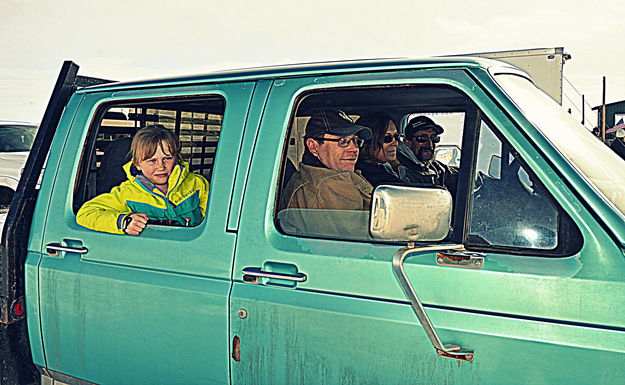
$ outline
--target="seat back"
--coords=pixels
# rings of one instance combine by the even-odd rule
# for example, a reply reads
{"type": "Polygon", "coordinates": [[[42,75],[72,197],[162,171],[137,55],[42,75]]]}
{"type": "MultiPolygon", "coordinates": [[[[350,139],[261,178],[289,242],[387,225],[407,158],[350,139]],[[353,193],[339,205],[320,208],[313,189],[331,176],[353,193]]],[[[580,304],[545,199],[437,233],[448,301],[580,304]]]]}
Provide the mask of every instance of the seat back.
{"type": "Polygon", "coordinates": [[[96,195],[108,192],[114,187],[120,184],[127,179],[125,172],[123,169],[123,165],[130,161],[131,157],[130,150],[132,139],[129,137],[121,137],[111,142],[105,149],[98,172],[96,187],[96,195]]]}

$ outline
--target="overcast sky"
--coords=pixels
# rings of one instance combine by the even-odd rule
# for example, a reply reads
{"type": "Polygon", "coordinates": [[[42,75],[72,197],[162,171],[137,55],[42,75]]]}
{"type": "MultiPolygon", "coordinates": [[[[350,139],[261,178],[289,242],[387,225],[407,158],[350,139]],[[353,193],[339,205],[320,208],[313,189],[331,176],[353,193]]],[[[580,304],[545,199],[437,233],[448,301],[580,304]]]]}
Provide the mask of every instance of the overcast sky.
{"type": "MultiPolygon", "coordinates": [[[[471,5],[457,0],[415,1],[318,0],[312,1],[260,1],[142,0],[138,1],[24,0],[0,0],[0,119],[40,121],[62,62],[71,59],[79,64],[81,74],[116,80],[127,80],[209,72],[213,70],[288,63],[362,58],[416,57],[533,48],[562,47],[573,57],[564,67],[565,76],[593,106],[600,104],[602,76],[607,76],[607,102],[625,100],[625,75],[622,22],[625,6],[615,1],[571,1],[550,5],[548,1],[484,1],[471,5]]],[[[568,89],[567,94],[581,105],[581,98],[568,89]]]]}

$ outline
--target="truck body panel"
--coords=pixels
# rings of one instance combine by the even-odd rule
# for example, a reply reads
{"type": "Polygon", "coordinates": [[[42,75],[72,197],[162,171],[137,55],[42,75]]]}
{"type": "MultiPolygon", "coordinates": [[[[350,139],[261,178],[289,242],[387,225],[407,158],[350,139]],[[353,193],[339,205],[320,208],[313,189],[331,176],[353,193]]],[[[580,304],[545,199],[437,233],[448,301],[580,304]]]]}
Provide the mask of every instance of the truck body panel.
{"type": "MultiPolygon", "coordinates": [[[[183,384],[442,383],[457,384],[540,383],[620,383],[620,367],[625,363],[625,272],[622,188],[605,185],[570,153],[570,143],[553,135],[565,133],[584,141],[586,132],[563,123],[550,133],[524,99],[535,97],[501,79],[515,78],[533,88],[526,75],[511,67],[485,59],[447,58],[430,60],[368,61],[235,71],[208,75],[103,85],[77,90],[67,105],[50,148],[50,154],[34,210],[25,263],[26,311],[33,360],[48,381],[91,384],[179,383],[183,384]],[[451,190],[453,214],[446,239],[412,244],[372,236],[368,210],[318,210],[281,207],[282,192],[303,157],[305,126],[314,113],[336,107],[355,120],[372,111],[385,110],[398,124],[422,113],[443,125],[441,145],[459,149],[457,187],[451,190]],[[160,123],[177,135],[193,170],[211,181],[206,219],[197,227],[175,227],[150,224],[139,237],[96,232],[75,224],[78,207],[96,194],[107,152],[133,135],[139,127],[160,123]],[[438,351],[394,267],[396,255],[406,249],[405,275],[444,345],[454,344],[472,353],[465,359],[452,359],[438,351]],[[472,266],[452,251],[460,247],[481,262],[472,266]]],[[[406,213],[414,225],[435,220],[416,213],[406,213]]]]}
{"type": "Polygon", "coordinates": [[[227,309],[233,247],[236,234],[225,232],[228,205],[223,203],[231,200],[234,173],[241,143],[242,132],[254,87],[254,83],[235,83],[231,85],[196,87],[192,89],[169,89],[151,90],[148,97],[155,98],[181,93],[188,96],[201,95],[219,95],[227,100],[228,112],[224,115],[220,138],[222,150],[216,156],[221,162],[214,167],[208,216],[202,225],[181,232],[158,226],[148,228],[130,249],[123,246],[118,235],[100,233],[80,227],[75,223],[72,198],[75,178],[80,164],[81,149],[87,146],[87,130],[96,114],[110,104],[130,100],[140,102],[145,93],[106,92],[84,95],[83,108],[72,125],[66,147],[74,150],[64,152],[51,196],[57,203],[51,207],[43,239],[43,257],[39,267],[40,311],[46,362],[38,365],[95,383],[152,383],[160,381],[190,383],[228,383],[227,309]],[[60,243],[65,246],[88,248],[85,254],[66,252],[54,257],[45,252],[45,244],[60,243]],[[143,249],[141,258],[136,258],[134,247],[143,249]]]}
{"type": "MultiPolygon", "coordinates": [[[[460,88],[469,95],[541,177],[555,179],[553,194],[560,204],[571,209],[585,241],[580,251],[571,256],[546,260],[531,256],[490,253],[482,270],[459,269],[437,266],[435,253],[418,254],[406,264],[407,274],[439,331],[446,341],[478,351],[482,345],[488,356],[476,357],[472,364],[440,362],[440,357],[426,353],[430,344],[415,318],[410,321],[411,310],[392,273],[391,260],[397,246],[293,237],[276,230],[273,216],[280,157],[268,154],[282,154],[289,115],[300,93],[337,87],[351,88],[363,81],[360,75],[349,75],[291,79],[272,89],[266,108],[277,113],[263,120],[250,175],[250,185],[265,186],[253,196],[268,197],[260,205],[257,199],[245,200],[235,262],[231,312],[231,337],[238,336],[241,342],[241,362],[233,364],[233,380],[238,383],[252,383],[258,378],[265,383],[312,383],[405,383],[411,380],[420,383],[497,383],[502,381],[501,373],[506,373],[506,382],[523,384],[539,377],[541,383],[592,383],[598,378],[606,379],[611,376],[602,371],[589,371],[587,367],[576,369],[575,362],[587,359],[597,350],[605,351],[604,358],[614,366],[623,359],[619,345],[625,337],[623,318],[613,307],[618,299],[602,295],[623,290],[624,262],[617,246],[608,246],[610,238],[602,234],[594,234],[591,228],[598,225],[592,216],[578,209],[581,204],[544,160],[541,153],[504,111],[500,110],[471,78],[459,70],[432,71],[369,75],[367,83],[373,85],[436,83],[460,88]],[[307,281],[290,286],[279,280],[266,279],[251,288],[240,273],[251,265],[273,272],[305,272],[307,281]],[[243,319],[237,316],[237,309],[246,309],[247,317],[243,319]],[[527,295],[530,288],[541,288],[538,295],[527,295]],[[525,352],[522,360],[510,351],[525,352]],[[542,361],[546,354],[550,358],[548,363],[542,361]]],[[[608,381],[618,381],[617,374],[608,381]]]]}

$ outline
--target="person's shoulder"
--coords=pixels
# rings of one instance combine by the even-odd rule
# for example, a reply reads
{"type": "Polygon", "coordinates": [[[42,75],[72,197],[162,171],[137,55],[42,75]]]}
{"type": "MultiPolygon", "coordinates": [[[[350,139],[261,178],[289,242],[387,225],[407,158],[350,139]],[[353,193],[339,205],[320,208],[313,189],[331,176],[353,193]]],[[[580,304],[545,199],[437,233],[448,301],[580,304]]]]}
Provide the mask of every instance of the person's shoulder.
{"type": "Polygon", "coordinates": [[[191,172],[187,174],[186,179],[187,179],[208,184],[209,183],[207,178],[204,176],[203,175],[192,172],[191,172]]]}
{"type": "MultiPolygon", "coordinates": [[[[118,195],[121,194],[127,194],[132,192],[136,192],[138,190],[142,190],[137,186],[137,182],[133,180],[126,180],[124,181],[118,185],[113,187],[109,193],[110,194],[118,195]]],[[[105,194],[100,194],[103,195],[105,194]]]]}
{"type": "Polygon", "coordinates": [[[335,178],[340,173],[334,170],[323,167],[309,166],[311,165],[301,164],[299,171],[299,176],[303,184],[311,184],[317,186],[322,183],[329,179],[335,178]]]}
{"type": "Polygon", "coordinates": [[[189,165],[185,162],[179,165],[182,167],[183,183],[190,183],[203,185],[208,187],[209,183],[208,179],[204,176],[195,172],[191,171],[189,165]]]}
{"type": "Polygon", "coordinates": [[[431,163],[440,169],[442,169],[448,172],[452,172],[453,173],[458,172],[459,168],[455,166],[453,166],[447,165],[447,164],[437,160],[435,160],[431,163]]]}
{"type": "Polygon", "coordinates": [[[356,169],[361,171],[363,175],[369,173],[373,172],[379,172],[379,171],[384,169],[384,167],[382,163],[371,161],[359,161],[356,165],[356,169]]]}
{"type": "Polygon", "coordinates": [[[344,171],[339,171],[331,170],[335,173],[327,174],[316,182],[316,190],[326,190],[339,191],[347,189],[354,189],[359,191],[366,195],[370,195],[373,189],[372,184],[361,174],[360,170],[352,171],[342,170],[344,171]]]}

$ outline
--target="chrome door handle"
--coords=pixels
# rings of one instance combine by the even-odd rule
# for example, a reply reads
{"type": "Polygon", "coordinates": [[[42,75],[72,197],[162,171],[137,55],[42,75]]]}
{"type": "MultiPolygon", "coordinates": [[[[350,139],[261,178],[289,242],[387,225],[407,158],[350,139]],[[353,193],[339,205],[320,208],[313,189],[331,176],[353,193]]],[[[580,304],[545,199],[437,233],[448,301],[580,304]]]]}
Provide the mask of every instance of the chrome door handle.
{"type": "Polygon", "coordinates": [[[307,280],[307,276],[303,273],[289,274],[280,273],[263,271],[260,267],[246,267],[242,269],[243,277],[244,282],[250,282],[255,280],[258,278],[264,278],[284,280],[296,282],[304,282],[307,280]],[[251,279],[245,277],[256,277],[251,279]]]}
{"type": "Polygon", "coordinates": [[[422,304],[418,298],[405,272],[404,265],[405,259],[410,255],[421,252],[434,251],[457,250],[462,249],[463,245],[437,245],[433,246],[429,246],[410,248],[403,248],[397,251],[393,258],[393,269],[406,295],[410,301],[414,312],[439,356],[459,360],[468,361],[472,361],[474,357],[473,351],[463,350],[459,346],[450,344],[443,345],[426,312],[422,304]]]}
{"type": "Polygon", "coordinates": [[[85,247],[77,247],[79,248],[64,246],[58,243],[51,243],[46,245],[46,252],[51,256],[58,256],[60,251],[71,253],[81,254],[82,255],[87,253],[88,249],[85,247]]]}

